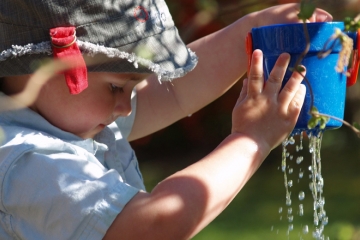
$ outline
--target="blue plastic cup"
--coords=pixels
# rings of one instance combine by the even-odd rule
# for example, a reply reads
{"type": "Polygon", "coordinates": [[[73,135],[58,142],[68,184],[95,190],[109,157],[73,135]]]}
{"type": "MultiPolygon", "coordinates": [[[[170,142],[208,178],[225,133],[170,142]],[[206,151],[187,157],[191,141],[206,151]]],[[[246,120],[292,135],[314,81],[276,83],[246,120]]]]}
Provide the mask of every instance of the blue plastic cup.
{"type": "MultiPolygon", "coordinates": [[[[327,22],[325,23],[307,23],[307,27],[311,42],[309,51],[301,63],[306,67],[306,76],[310,83],[314,97],[314,106],[322,113],[341,119],[343,119],[344,113],[347,78],[345,74],[336,72],[335,68],[338,60],[341,45],[338,40],[330,53],[326,58],[319,59],[317,55],[323,49],[325,44],[335,32],[335,28],[344,29],[344,22],[327,22]]],[[[276,61],[280,54],[286,52],[291,55],[289,67],[293,68],[297,60],[306,47],[306,40],[304,31],[304,27],[302,23],[297,23],[293,24],[286,24],[266,26],[258,28],[253,28],[247,39],[247,47],[250,61],[253,50],[258,49],[262,50],[264,57],[264,70],[265,80],[268,79],[270,73],[276,61]]],[[[297,123],[293,132],[295,134],[305,131],[309,131],[307,126],[311,116],[309,113],[311,109],[311,96],[309,88],[304,80],[303,82],[307,89],[304,103],[297,123]]],[[[333,129],[341,127],[342,121],[331,119],[326,125],[325,130],[333,129]]],[[[284,85],[293,73],[288,69],[284,78],[284,85]]],[[[356,43],[357,37],[357,33],[349,33],[349,36],[354,39],[354,46],[360,45],[356,43]]],[[[357,76],[351,76],[356,79],[357,76]]],[[[319,131],[317,129],[310,131],[319,131]]]]}

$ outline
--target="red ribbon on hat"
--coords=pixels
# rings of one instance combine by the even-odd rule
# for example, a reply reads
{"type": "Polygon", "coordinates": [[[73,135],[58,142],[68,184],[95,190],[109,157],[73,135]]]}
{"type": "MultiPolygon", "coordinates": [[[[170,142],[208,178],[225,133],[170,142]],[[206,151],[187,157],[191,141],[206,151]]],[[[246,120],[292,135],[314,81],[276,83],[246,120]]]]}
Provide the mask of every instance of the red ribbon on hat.
{"type": "Polygon", "coordinates": [[[76,34],[75,27],[58,27],[50,29],[50,34],[51,38],[52,48],[54,58],[70,61],[75,67],[64,71],[65,79],[68,87],[71,94],[77,94],[81,92],[88,87],[87,74],[87,70],[86,65],[79,48],[76,42],[76,34]]]}

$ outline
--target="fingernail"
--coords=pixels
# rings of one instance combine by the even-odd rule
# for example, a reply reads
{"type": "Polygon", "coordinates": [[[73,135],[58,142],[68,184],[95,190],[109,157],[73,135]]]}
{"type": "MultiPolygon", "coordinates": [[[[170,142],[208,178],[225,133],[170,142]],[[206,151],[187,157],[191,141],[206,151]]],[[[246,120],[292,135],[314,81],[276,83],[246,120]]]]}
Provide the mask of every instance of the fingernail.
{"type": "Polygon", "coordinates": [[[300,86],[299,87],[301,88],[301,92],[302,90],[305,94],[306,92],[306,86],[304,84],[300,84],[300,86]]]}

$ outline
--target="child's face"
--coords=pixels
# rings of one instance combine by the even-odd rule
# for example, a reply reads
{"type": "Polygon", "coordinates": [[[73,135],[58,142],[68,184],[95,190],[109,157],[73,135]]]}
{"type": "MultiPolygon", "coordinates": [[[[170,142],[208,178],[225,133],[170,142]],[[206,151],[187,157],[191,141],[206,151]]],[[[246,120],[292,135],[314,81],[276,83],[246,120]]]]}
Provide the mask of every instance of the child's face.
{"type": "Polygon", "coordinates": [[[98,133],[107,125],[111,123],[118,117],[123,117],[128,116],[131,112],[131,93],[136,84],[140,82],[148,76],[147,74],[126,74],[104,73],[89,73],[88,78],[89,86],[82,93],[75,95],[71,95],[65,82],[63,75],[59,75],[50,80],[42,89],[35,103],[31,108],[40,114],[51,123],[62,130],[70,132],[82,138],[92,138],[98,133]]]}

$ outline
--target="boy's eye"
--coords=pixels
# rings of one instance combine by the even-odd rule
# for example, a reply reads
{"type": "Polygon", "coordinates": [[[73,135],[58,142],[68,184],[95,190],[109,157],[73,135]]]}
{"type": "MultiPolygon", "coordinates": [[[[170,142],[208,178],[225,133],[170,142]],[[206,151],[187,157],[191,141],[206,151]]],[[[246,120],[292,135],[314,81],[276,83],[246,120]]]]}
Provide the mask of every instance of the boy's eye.
{"type": "Polygon", "coordinates": [[[113,92],[120,91],[118,92],[123,93],[124,91],[122,87],[119,87],[113,84],[110,84],[111,91],[113,92]]]}

